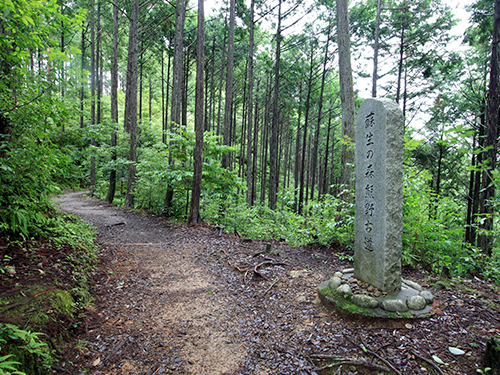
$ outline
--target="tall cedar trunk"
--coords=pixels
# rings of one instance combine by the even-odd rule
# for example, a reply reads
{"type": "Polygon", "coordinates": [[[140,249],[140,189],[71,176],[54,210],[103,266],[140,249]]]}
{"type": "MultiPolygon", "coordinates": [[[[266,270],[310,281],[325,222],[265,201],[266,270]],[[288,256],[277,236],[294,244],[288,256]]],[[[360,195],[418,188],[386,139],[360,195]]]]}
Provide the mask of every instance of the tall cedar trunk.
{"type": "Polygon", "coordinates": [[[204,25],[204,0],[198,0],[198,23],[197,46],[196,96],[195,101],[195,122],[196,142],[194,154],[194,165],[193,184],[190,207],[190,213],[188,219],[188,224],[194,224],[200,221],[200,201],[202,178],[203,146],[204,130],[204,64],[205,60],[204,51],[205,34],[204,25]]]}
{"type": "MultiPolygon", "coordinates": [[[[91,52],[91,73],[90,71],[91,79],[91,127],[95,126],[96,122],[95,91],[96,82],[95,81],[96,77],[95,66],[95,11],[95,4],[93,0],[92,0],[91,5],[91,24],[90,28],[91,36],[90,46],[91,52]]],[[[90,185],[91,190],[90,195],[92,196],[95,190],[96,182],[96,177],[95,156],[91,156],[90,185]]],[[[96,142],[94,136],[91,139],[91,146],[95,146],[96,142]]],[[[92,149],[92,154],[94,151],[92,149]]]]}
{"type": "Polygon", "coordinates": [[[102,63],[101,40],[101,21],[100,23],[101,15],[101,1],[98,1],[97,8],[97,23],[96,48],[96,56],[95,54],[96,62],[96,124],[100,125],[101,121],[101,107],[102,85],[102,63]]]}
{"type": "Polygon", "coordinates": [[[301,164],[300,153],[301,149],[300,144],[301,134],[300,130],[301,126],[302,104],[303,81],[301,79],[300,84],[299,92],[298,115],[296,136],[295,151],[294,176],[294,207],[293,209],[296,213],[298,209],[298,198],[297,194],[298,192],[299,184],[300,162],[301,164]]]}
{"type": "MultiPolygon", "coordinates": [[[[478,151],[476,158],[476,165],[481,167],[481,168],[476,168],[474,180],[473,200],[472,211],[472,220],[474,224],[478,224],[476,218],[480,211],[479,206],[480,208],[481,189],[482,185],[481,181],[482,173],[481,171],[483,161],[483,153],[478,151]]],[[[486,123],[486,107],[480,116],[480,122],[478,134],[478,142],[477,151],[484,150],[485,135],[486,123]]],[[[472,244],[476,244],[477,233],[476,232],[476,226],[472,226],[471,239],[472,244]]],[[[484,107],[487,104],[483,103],[484,107]]]]}
{"type": "Polygon", "coordinates": [[[247,169],[246,177],[247,191],[246,200],[248,205],[252,207],[253,201],[253,170],[252,147],[253,136],[252,132],[253,106],[253,65],[254,43],[254,16],[255,0],[251,0],[250,13],[249,49],[248,54],[248,98],[247,111],[248,131],[247,140],[246,161],[247,169]]]}
{"type": "MultiPolygon", "coordinates": [[[[229,24],[228,47],[227,69],[226,84],[225,102],[224,121],[223,142],[224,145],[230,145],[231,141],[231,123],[232,115],[231,111],[233,104],[233,79],[234,57],[234,40],[235,18],[235,0],[230,0],[230,20],[229,24]]],[[[227,153],[222,156],[222,168],[230,168],[230,154],[227,153]]]]}
{"type": "MultiPolygon", "coordinates": [[[[310,196],[311,200],[314,200],[315,184],[316,173],[317,169],[318,157],[319,144],[320,128],[322,117],[323,99],[326,76],[327,71],[328,53],[328,49],[330,38],[331,26],[331,22],[328,27],[327,42],[326,40],[322,77],[320,93],[318,113],[315,135],[312,154],[311,159],[311,194],[310,196]]],[[[318,189],[319,191],[319,184],[318,189]]]]}
{"type": "Polygon", "coordinates": [[[207,92],[206,99],[207,102],[206,109],[207,114],[205,118],[205,130],[209,132],[212,128],[213,115],[215,95],[215,46],[216,36],[214,35],[212,40],[212,44],[210,66],[209,73],[207,73],[206,81],[211,83],[206,85],[207,92]],[[208,76],[211,76],[209,81],[208,76]]]}
{"type": "Polygon", "coordinates": [[[481,227],[488,232],[478,237],[478,244],[485,255],[491,256],[493,241],[493,236],[490,234],[493,229],[493,216],[494,212],[493,201],[495,197],[495,185],[493,181],[493,175],[496,166],[498,133],[499,125],[500,84],[499,79],[500,47],[499,49],[500,37],[500,0],[495,0],[494,5],[494,16],[492,46],[490,69],[490,77],[488,103],[488,124],[486,133],[484,166],[482,186],[483,190],[481,200],[481,213],[484,218],[481,227]]]}
{"type": "MultiPolygon", "coordinates": [[[[354,182],[352,166],[354,163],[354,149],[349,144],[355,141],[355,108],[352,73],[351,63],[350,44],[348,13],[348,0],[337,0],[337,25],[339,58],[339,72],[341,96],[342,114],[342,137],[343,141],[341,155],[341,175],[340,182],[344,189],[352,190],[354,187],[354,182]]],[[[344,193],[343,199],[349,199],[344,193]]]]}
{"type": "MultiPolygon", "coordinates": [[[[113,33],[112,56],[111,87],[111,120],[113,128],[113,132],[111,136],[112,158],[113,162],[115,162],[117,158],[116,148],[117,144],[118,104],[118,99],[117,95],[118,91],[118,40],[119,30],[118,8],[116,4],[113,4],[113,33]]],[[[113,167],[110,173],[110,176],[108,192],[106,197],[106,201],[111,204],[114,199],[116,188],[116,170],[115,163],[112,163],[113,167]]]]}
{"type": "MultiPolygon", "coordinates": [[[[472,212],[473,208],[474,183],[474,179],[476,166],[476,155],[473,151],[472,153],[470,166],[469,183],[467,198],[466,226],[465,237],[465,241],[473,246],[474,244],[472,241],[473,235],[472,237],[473,229],[473,216],[472,212]]],[[[476,148],[476,134],[474,134],[472,144],[472,150],[474,151],[476,148]]]]}
{"type": "Polygon", "coordinates": [[[131,2],[128,50],[127,79],[127,84],[126,93],[128,97],[128,101],[129,108],[126,109],[125,128],[129,130],[130,138],[129,161],[129,165],[127,187],[125,201],[125,207],[130,208],[134,208],[134,194],[133,192],[135,183],[136,161],[137,131],[137,93],[138,47],[138,25],[139,19],[138,15],[139,9],[139,0],[136,0],[131,2]]]}
{"type": "Polygon", "coordinates": [[[165,118],[164,122],[164,126],[162,136],[162,140],[164,144],[167,144],[167,134],[166,134],[169,128],[168,125],[169,124],[168,117],[168,105],[170,98],[169,99],[170,89],[170,77],[171,61],[171,57],[169,53],[168,58],[167,72],[166,83],[166,90],[165,105],[164,118],[165,118]]]}
{"type": "MultiPolygon", "coordinates": [[[[65,68],[64,61],[62,61],[61,64],[60,72],[61,76],[61,84],[60,88],[61,96],[63,99],[65,95],[65,68]]],[[[64,23],[65,22],[61,21],[61,36],[60,43],[61,53],[64,54],[65,52],[65,36],[64,23]]],[[[61,123],[61,131],[65,133],[65,120],[66,119],[62,118],[61,123]]],[[[61,0],[60,3],[61,10],[60,10],[62,15],[64,15],[64,2],[61,0]]]]}
{"type": "Polygon", "coordinates": [[[272,211],[276,208],[277,194],[277,189],[279,180],[278,157],[278,135],[279,105],[279,85],[280,79],[279,75],[280,69],[281,39],[281,6],[282,0],[278,0],[278,21],[276,35],[276,55],[275,59],[274,84],[273,116],[271,130],[271,137],[269,147],[269,162],[270,166],[269,185],[269,207],[272,211]]]}
{"type": "Polygon", "coordinates": [[[142,113],[143,93],[143,53],[142,42],[141,45],[141,52],[139,62],[139,109],[138,114],[139,122],[142,123],[142,113]]]}
{"type": "Polygon", "coordinates": [[[300,182],[299,191],[298,210],[299,216],[302,212],[304,201],[305,173],[306,159],[306,154],[307,146],[306,148],[307,139],[308,131],[307,133],[308,126],[310,107],[309,109],[312,89],[313,83],[313,75],[314,71],[313,67],[314,51],[314,46],[315,45],[311,44],[310,69],[308,79],[308,83],[306,100],[305,105],[305,113],[304,126],[302,146],[302,151],[300,171],[300,182]]]}
{"type": "Polygon", "coordinates": [[[81,77],[80,100],[80,128],[82,129],[84,126],[84,100],[85,86],[84,82],[85,66],[85,27],[82,27],[81,42],[81,72],[80,79],[81,77]]]}
{"type": "Polygon", "coordinates": [[[377,97],[377,90],[378,68],[378,60],[379,46],[380,30],[381,16],[382,2],[381,0],[377,0],[377,12],[375,29],[374,52],[373,64],[372,85],[372,97],[375,98],[377,97]]]}
{"type": "Polygon", "coordinates": [[[330,151],[330,134],[331,130],[332,118],[333,109],[330,109],[329,114],[328,124],[327,131],[326,145],[324,159],[324,164],[322,178],[320,178],[321,184],[321,193],[319,194],[327,194],[328,192],[327,185],[327,174],[328,162],[328,158],[330,151]]]}
{"type": "MultiPolygon", "coordinates": [[[[217,128],[216,133],[218,137],[221,133],[220,124],[221,124],[222,94],[223,83],[224,69],[224,64],[221,64],[220,72],[219,77],[219,83],[218,104],[217,124],[217,128]]],[[[222,56],[226,55],[225,54],[226,49],[227,27],[227,17],[225,21],[224,35],[222,52],[222,56]]]]}
{"type": "MultiPolygon", "coordinates": [[[[251,185],[252,191],[250,206],[253,206],[255,201],[256,195],[256,172],[258,152],[258,144],[259,128],[258,124],[259,124],[258,120],[259,116],[259,103],[256,99],[254,113],[254,118],[253,125],[254,123],[253,145],[253,149],[252,154],[253,152],[252,165],[252,181],[251,185]]],[[[256,98],[258,98],[260,84],[260,80],[257,80],[256,98]]]]}
{"type": "Polygon", "coordinates": [[[399,54],[398,73],[397,83],[396,96],[395,101],[399,104],[400,101],[401,83],[403,71],[404,59],[404,46],[405,38],[404,40],[405,34],[405,25],[403,21],[401,25],[402,26],[400,40],[399,54]]]}
{"type": "Polygon", "coordinates": [[[181,124],[187,127],[187,98],[188,94],[189,74],[189,66],[190,64],[188,47],[185,52],[185,56],[183,68],[182,88],[181,117],[181,124]]]}
{"type": "MultiPolygon", "coordinates": [[[[171,131],[175,130],[180,125],[181,117],[181,113],[183,84],[183,41],[185,14],[185,10],[186,4],[185,0],[178,0],[176,7],[175,33],[174,36],[174,51],[173,66],[172,89],[171,114],[171,131]]],[[[170,215],[172,207],[172,201],[174,192],[172,184],[170,182],[167,187],[163,210],[165,214],[170,215]]],[[[172,169],[174,165],[173,155],[170,151],[169,156],[169,165],[172,169]]]]}
{"type": "Polygon", "coordinates": [[[148,104],[149,108],[148,109],[149,120],[151,123],[152,119],[152,101],[153,97],[152,92],[152,78],[150,73],[149,76],[149,100],[148,104]]]}

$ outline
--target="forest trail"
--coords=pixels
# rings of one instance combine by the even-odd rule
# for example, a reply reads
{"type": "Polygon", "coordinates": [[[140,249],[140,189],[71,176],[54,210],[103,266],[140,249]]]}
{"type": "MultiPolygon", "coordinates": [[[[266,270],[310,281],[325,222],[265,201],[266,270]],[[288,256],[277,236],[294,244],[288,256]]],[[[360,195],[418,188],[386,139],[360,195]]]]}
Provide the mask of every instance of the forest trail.
{"type": "MultiPolygon", "coordinates": [[[[97,271],[93,273],[95,309],[88,313],[78,351],[67,358],[78,370],[73,374],[132,374],[145,375],[162,374],[211,375],[232,374],[271,375],[275,374],[308,375],[327,374],[331,369],[320,368],[328,357],[345,362],[338,374],[378,374],[375,355],[387,362],[378,361],[378,365],[390,364],[402,374],[423,374],[435,371],[432,356],[436,356],[449,364],[442,368],[446,374],[473,374],[481,362],[486,338],[500,331],[499,289],[481,280],[463,280],[459,290],[431,290],[436,297],[434,318],[419,320],[372,320],[368,318],[340,316],[318,304],[316,288],[337,270],[353,266],[345,260],[344,248],[290,247],[284,241],[249,241],[204,225],[193,227],[172,224],[163,218],[124,210],[85,196],[83,192],[64,194],[55,199],[62,210],[82,217],[97,228],[100,251],[97,271]],[[453,356],[448,349],[451,345],[464,349],[465,356],[453,356]],[[273,247],[271,253],[265,252],[268,243],[273,247]]],[[[405,269],[403,276],[431,289],[432,282],[426,273],[405,269]]]]}

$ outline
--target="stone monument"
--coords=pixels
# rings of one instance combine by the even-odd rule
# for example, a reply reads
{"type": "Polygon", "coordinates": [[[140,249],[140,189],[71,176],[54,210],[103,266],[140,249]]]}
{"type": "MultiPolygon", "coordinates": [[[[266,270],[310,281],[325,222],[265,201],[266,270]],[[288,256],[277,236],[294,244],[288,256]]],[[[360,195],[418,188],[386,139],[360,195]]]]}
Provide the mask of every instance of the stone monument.
{"type": "Polygon", "coordinates": [[[319,296],[326,305],[334,304],[341,310],[370,316],[399,318],[422,317],[432,314],[433,295],[414,282],[402,279],[401,272],[403,192],[404,121],[402,112],[395,102],[387,99],[366,99],[360,107],[357,118],[356,135],[356,199],[355,224],[354,267],[335,272],[332,278],[318,286],[319,296]]]}
{"type": "Polygon", "coordinates": [[[384,292],[393,292],[401,289],[402,214],[403,192],[404,123],[402,111],[396,103],[387,99],[366,99],[358,111],[356,131],[356,197],[354,263],[354,277],[367,283],[384,292]]]}

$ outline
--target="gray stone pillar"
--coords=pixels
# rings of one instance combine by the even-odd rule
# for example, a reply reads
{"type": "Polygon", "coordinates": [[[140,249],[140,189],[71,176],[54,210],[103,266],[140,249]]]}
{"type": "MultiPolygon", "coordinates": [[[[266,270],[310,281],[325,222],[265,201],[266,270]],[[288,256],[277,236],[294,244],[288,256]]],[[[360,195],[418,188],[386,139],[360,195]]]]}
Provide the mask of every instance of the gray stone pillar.
{"type": "Polygon", "coordinates": [[[360,107],[357,118],[356,137],[356,200],[355,225],[354,277],[372,285],[381,291],[390,293],[401,289],[402,214],[404,138],[404,121],[402,112],[394,101],[386,99],[366,99],[360,107]]]}

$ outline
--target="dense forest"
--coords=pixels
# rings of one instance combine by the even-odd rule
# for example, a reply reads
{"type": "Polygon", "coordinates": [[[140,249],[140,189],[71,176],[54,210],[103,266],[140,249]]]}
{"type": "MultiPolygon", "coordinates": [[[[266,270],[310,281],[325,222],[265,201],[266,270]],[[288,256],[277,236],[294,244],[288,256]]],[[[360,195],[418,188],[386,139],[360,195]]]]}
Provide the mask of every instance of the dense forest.
{"type": "Polygon", "coordinates": [[[142,0],[122,1],[4,0],[0,5],[0,234],[15,240],[55,235],[61,222],[52,212],[50,197],[66,189],[90,188],[91,194],[108,202],[190,223],[205,222],[249,238],[282,238],[292,245],[307,244],[352,246],[354,232],[354,121],[356,109],[364,99],[358,90],[362,82],[371,82],[371,96],[394,99],[405,113],[405,128],[403,264],[436,272],[445,267],[456,275],[471,274],[500,281],[500,246],[498,242],[497,149],[499,114],[499,1],[475,0],[468,8],[469,25],[460,38],[452,32],[458,21],[444,0],[303,1],[230,1],[206,17],[203,2],[142,0]]]}

